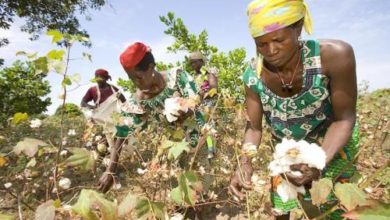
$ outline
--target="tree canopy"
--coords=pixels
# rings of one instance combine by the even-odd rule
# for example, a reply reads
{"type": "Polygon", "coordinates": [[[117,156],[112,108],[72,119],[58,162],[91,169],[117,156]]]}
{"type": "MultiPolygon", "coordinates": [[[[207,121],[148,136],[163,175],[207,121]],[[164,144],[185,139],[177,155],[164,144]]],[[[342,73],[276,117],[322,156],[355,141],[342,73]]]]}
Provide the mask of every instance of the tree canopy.
{"type": "Polygon", "coordinates": [[[47,97],[43,98],[50,93],[50,86],[48,81],[44,80],[45,74],[36,74],[34,65],[30,62],[26,62],[16,61],[12,66],[0,70],[0,123],[4,123],[9,117],[18,112],[23,112],[29,114],[39,114],[45,111],[47,107],[51,104],[51,99],[47,97]]]}
{"type": "MultiPolygon", "coordinates": [[[[88,15],[89,9],[99,10],[106,2],[105,0],[59,0],[55,1],[49,0],[7,0],[3,1],[0,1],[0,29],[9,29],[16,17],[24,19],[25,23],[20,29],[32,35],[30,39],[37,39],[41,33],[47,29],[56,29],[63,33],[73,34],[71,35],[80,34],[86,36],[88,36],[87,32],[81,28],[77,15],[85,15],[86,19],[90,19],[88,15]]],[[[0,41],[0,47],[9,43],[9,39],[2,38],[0,41]]]]}

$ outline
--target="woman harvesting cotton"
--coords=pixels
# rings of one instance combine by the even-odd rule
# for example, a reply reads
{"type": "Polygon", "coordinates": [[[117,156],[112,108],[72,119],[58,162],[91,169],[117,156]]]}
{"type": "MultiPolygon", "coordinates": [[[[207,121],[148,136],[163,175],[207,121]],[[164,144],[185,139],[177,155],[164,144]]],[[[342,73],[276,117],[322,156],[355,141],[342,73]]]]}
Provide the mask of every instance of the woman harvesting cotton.
{"type": "MultiPolygon", "coordinates": [[[[291,171],[300,171],[302,175],[297,176],[287,172],[286,176],[291,183],[297,186],[309,186],[313,180],[323,177],[335,178],[353,158],[357,152],[357,129],[354,129],[356,117],[356,99],[357,95],[355,58],[352,47],[343,41],[337,40],[310,40],[304,41],[300,39],[302,28],[308,33],[312,32],[311,19],[307,6],[302,0],[255,0],[248,5],[249,26],[250,32],[256,44],[257,58],[256,64],[249,67],[245,72],[243,76],[245,84],[247,111],[249,118],[246,129],[241,159],[244,179],[239,178],[239,171],[233,176],[230,188],[233,193],[242,198],[241,188],[250,188],[251,184],[250,179],[252,172],[251,157],[260,143],[262,135],[262,122],[263,116],[270,127],[274,141],[279,142],[284,138],[302,140],[320,145],[326,155],[326,167],[322,171],[304,164],[293,165],[291,171]]],[[[276,193],[272,192],[272,202],[279,215],[278,219],[288,218],[288,212],[292,209],[298,207],[297,200],[289,200],[284,203],[276,193]]],[[[345,180],[353,174],[354,166],[345,169],[338,181],[345,180]]]]}

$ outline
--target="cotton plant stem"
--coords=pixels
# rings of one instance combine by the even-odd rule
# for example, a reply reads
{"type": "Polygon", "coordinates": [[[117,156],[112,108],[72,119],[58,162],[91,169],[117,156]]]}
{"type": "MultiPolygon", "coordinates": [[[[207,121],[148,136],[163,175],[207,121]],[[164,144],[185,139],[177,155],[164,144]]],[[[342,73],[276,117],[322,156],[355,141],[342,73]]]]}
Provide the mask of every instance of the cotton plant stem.
{"type": "Polygon", "coordinates": [[[371,181],[376,177],[385,169],[390,166],[390,160],[388,160],[383,166],[378,169],[363,182],[360,185],[359,183],[359,188],[364,188],[368,187],[371,181]]]}
{"type": "MultiPolygon", "coordinates": [[[[207,129],[199,140],[197,145],[196,148],[194,155],[192,158],[189,170],[192,170],[193,166],[195,162],[196,157],[200,148],[203,147],[206,141],[208,133],[207,129]]],[[[217,100],[215,106],[214,106],[211,114],[209,119],[207,123],[210,123],[213,118],[216,108],[217,105],[219,101],[220,97],[220,95],[218,95],[217,100]]]]}
{"type": "MultiPolygon", "coordinates": [[[[57,174],[58,176],[58,166],[60,158],[60,154],[62,150],[63,146],[64,130],[64,125],[65,107],[67,94],[67,90],[65,84],[63,88],[64,94],[63,101],[61,106],[62,106],[61,116],[60,127],[61,127],[60,132],[61,139],[60,141],[60,145],[56,156],[54,173],[53,176],[54,184],[55,189],[56,187],[56,193],[58,201],[59,200],[61,200],[58,191],[57,174]]],[[[69,45],[66,46],[67,50],[67,55],[65,68],[63,78],[63,80],[65,80],[67,76],[67,74],[70,58],[70,52],[71,46],[69,45]]]]}
{"type": "MultiPolygon", "coordinates": [[[[35,211],[35,209],[33,208],[28,204],[21,199],[20,198],[20,202],[24,205],[29,209],[32,211],[35,211]]],[[[9,189],[5,189],[6,193],[10,194],[11,196],[17,199],[19,198],[18,196],[12,193],[9,189]]]]}
{"type": "Polygon", "coordinates": [[[249,200],[248,197],[249,199],[248,192],[245,192],[246,200],[246,207],[248,218],[249,219],[251,219],[250,210],[249,200]]]}
{"type": "Polygon", "coordinates": [[[328,216],[328,215],[334,211],[338,208],[338,203],[335,204],[329,209],[325,212],[318,216],[313,219],[315,220],[319,220],[323,219],[328,216]]]}
{"type": "Polygon", "coordinates": [[[20,195],[19,192],[17,196],[18,210],[19,220],[23,220],[22,212],[21,203],[20,195]]]}

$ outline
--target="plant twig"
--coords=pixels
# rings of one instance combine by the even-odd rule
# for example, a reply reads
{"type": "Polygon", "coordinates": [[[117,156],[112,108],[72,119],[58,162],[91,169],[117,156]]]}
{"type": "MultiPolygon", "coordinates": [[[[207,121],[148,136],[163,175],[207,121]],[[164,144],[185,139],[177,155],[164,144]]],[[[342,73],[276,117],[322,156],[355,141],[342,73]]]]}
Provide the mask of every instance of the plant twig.
{"type": "Polygon", "coordinates": [[[22,212],[21,203],[20,195],[18,192],[17,196],[18,210],[19,219],[22,220],[23,220],[22,212]]]}
{"type": "MultiPolygon", "coordinates": [[[[60,196],[58,190],[57,176],[58,174],[58,165],[60,158],[60,154],[62,150],[63,146],[64,130],[64,124],[65,108],[67,92],[66,86],[64,84],[63,89],[64,93],[62,105],[61,117],[60,124],[61,128],[60,131],[61,137],[60,144],[56,157],[55,164],[55,168],[53,176],[54,184],[55,189],[56,187],[56,191],[57,199],[61,201],[60,196]]],[[[71,44],[70,44],[66,46],[67,50],[67,56],[64,74],[63,76],[63,80],[65,80],[67,76],[67,74],[70,58],[70,54],[71,44]]]]}
{"type": "MultiPolygon", "coordinates": [[[[28,208],[33,211],[36,211],[34,209],[21,199],[20,198],[20,202],[28,208]]],[[[5,188],[5,192],[9,194],[13,197],[17,199],[18,199],[18,196],[12,193],[10,190],[6,189],[5,188]]]]}

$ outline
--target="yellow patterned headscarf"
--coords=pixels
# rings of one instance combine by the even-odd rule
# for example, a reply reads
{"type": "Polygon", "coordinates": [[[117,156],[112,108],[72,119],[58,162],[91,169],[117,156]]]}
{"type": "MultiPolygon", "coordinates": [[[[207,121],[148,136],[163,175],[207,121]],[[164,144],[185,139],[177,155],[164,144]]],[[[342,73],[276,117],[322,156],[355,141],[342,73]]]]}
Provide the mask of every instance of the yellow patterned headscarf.
{"type": "MultiPolygon", "coordinates": [[[[310,14],[307,6],[303,0],[254,0],[248,5],[247,12],[249,20],[249,26],[250,32],[253,38],[259,37],[271,32],[284,28],[304,18],[304,26],[305,30],[308,34],[312,34],[312,22],[310,14]]],[[[263,58],[259,53],[255,64],[255,68],[258,76],[260,76],[261,71],[263,63],[263,58]]]]}
{"type": "Polygon", "coordinates": [[[310,34],[312,33],[312,23],[310,14],[307,6],[303,0],[253,0],[248,6],[247,12],[249,19],[249,26],[250,32],[253,38],[258,37],[271,32],[281,29],[290,25],[298,21],[304,17],[304,26],[307,33],[310,34]]]}

